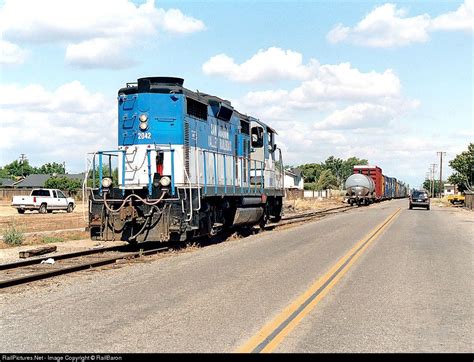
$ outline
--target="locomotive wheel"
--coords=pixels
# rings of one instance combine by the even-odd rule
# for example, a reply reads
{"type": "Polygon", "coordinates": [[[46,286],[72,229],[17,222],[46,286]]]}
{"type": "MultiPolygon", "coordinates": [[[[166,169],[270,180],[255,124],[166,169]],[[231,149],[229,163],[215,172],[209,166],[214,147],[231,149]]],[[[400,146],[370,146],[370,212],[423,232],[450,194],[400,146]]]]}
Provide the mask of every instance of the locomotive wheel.
{"type": "Polygon", "coordinates": [[[279,216],[276,216],[272,218],[272,222],[277,223],[281,221],[282,216],[281,215],[277,215],[279,216]]]}

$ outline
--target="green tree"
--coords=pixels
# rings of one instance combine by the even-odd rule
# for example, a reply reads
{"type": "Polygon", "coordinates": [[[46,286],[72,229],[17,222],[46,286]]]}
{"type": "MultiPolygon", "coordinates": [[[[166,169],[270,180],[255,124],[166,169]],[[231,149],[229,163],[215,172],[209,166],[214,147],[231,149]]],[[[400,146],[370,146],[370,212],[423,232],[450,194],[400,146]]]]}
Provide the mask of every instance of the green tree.
{"type": "Polygon", "coordinates": [[[39,167],[34,167],[30,165],[28,160],[24,159],[26,160],[21,161],[15,160],[9,164],[5,165],[2,169],[0,166],[0,177],[12,177],[27,176],[31,174],[54,174],[52,173],[61,174],[65,174],[65,169],[63,164],[55,162],[45,164],[39,167]]]}
{"type": "Polygon", "coordinates": [[[15,160],[9,164],[5,165],[3,168],[10,177],[17,176],[26,176],[30,174],[35,173],[35,168],[30,165],[28,160],[24,160],[21,162],[17,160],[15,160]]]}
{"type": "Polygon", "coordinates": [[[305,179],[305,183],[311,183],[315,182],[319,178],[320,174],[323,170],[323,166],[320,164],[314,163],[310,163],[312,164],[305,164],[297,167],[302,171],[305,179]]]}
{"type": "Polygon", "coordinates": [[[324,190],[330,188],[337,187],[337,178],[332,174],[331,170],[327,169],[321,172],[319,177],[316,183],[315,184],[315,190],[320,191],[320,190],[324,190]]]}
{"type": "Polygon", "coordinates": [[[467,150],[457,155],[454,159],[449,162],[450,167],[455,171],[448,179],[449,182],[458,185],[458,189],[461,191],[467,190],[474,191],[474,143],[470,143],[467,150]]]}
{"type": "Polygon", "coordinates": [[[342,174],[344,161],[343,160],[339,158],[335,158],[334,156],[329,156],[331,157],[327,158],[322,167],[326,170],[330,170],[332,175],[336,176],[336,186],[339,186],[342,182],[342,174]]]}
{"type": "Polygon", "coordinates": [[[360,159],[356,157],[351,157],[344,161],[343,162],[341,173],[341,183],[343,184],[348,177],[353,174],[353,169],[355,165],[368,165],[368,160],[366,159],[360,159]]]}
{"type": "Polygon", "coordinates": [[[65,176],[62,176],[58,177],[52,177],[46,180],[45,185],[46,188],[59,189],[65,191],[69,194],[75,194],[82,186],[82,181],[77,179],[72,179],[65,176]]]}
{"type": "Polygon", "coordinates": [[[0,167],[0,178],[9,178],[11,177],[6,169],[2,167],[0,167]]]}
{"type": "Polygon", "coordinates": [[[54,174],[52,173],[61,174],[65,174],[65,169],[64,165],[60,163],[53,162],[51,163],[47,163],[38,168],[36,168],[35,173],[42,174],[54,174]]]}
{"type": "MultiPolygon", "coordinates": [[[[422,186],[423,189],[429,192],[431,192],[431,182],[429,179],[425,179],[425,180],[422,186]]],[[[435,180],[434,183],[434,192],[432,196],[433,198],[433,195],[437,195],[439,194],[439,180],[435,180]]]]}
{"type": "Polygon", "coordinates": [[[297,167],[302,170],[305,180],[305,189],[310,190],[314,190],[323,170],[330,170],[335,179],[334,186],[338,187],[343,186],[345,181],[353,172],[353,167],[356,165],[368,165],[368,160],[355,157],[351,157],[346,160],[344,160],[331,156],[326,159],[326,161],[320,164],[316,163],[305,164],[297,167]]]}

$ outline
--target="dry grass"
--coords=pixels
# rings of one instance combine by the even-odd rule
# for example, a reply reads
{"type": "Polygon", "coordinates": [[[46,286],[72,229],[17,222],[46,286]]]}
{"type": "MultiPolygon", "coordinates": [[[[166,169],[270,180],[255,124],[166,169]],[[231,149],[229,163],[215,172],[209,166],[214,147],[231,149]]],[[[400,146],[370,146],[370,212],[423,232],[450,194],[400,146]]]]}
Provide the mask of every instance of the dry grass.
{"type": "Polygon", "coordinates": [[[327,199],[310,198],[290,200],[285,200],[284,204],[284,208],[286,212],[297,212],[315,210],[319,210],[338,206],[342,206],[343,202],[343,197],[336,197],[327,199]]]}
{"type": "MultiPolygon", "coordinates": [[[[54,243],[75,240],[81,240],[89,238],[89,233],[85,231],[75,231],[71,232],[60,232],[44,234],[36,234],[26,235],[21,245],[41,245],[49,243],[54,243]]],[[[0,249],[10,248],[16,245],[10,245],[3,240],[0,240],[0,249]]]]}

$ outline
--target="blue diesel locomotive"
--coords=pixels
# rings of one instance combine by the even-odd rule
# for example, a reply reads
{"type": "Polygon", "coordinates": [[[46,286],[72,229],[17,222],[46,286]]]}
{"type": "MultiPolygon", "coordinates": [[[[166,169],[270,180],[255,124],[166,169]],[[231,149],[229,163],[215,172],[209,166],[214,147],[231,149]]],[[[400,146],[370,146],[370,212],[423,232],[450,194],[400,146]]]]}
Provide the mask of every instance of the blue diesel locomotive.
{"type": "Polygon", "coordinates": [[[280,150],[275,143],[276,131],[259,120],[241,113],[234,109],[229,101],[207,94],[192,91],[183,87],[184,79],[171,77],[149,77],[138,79],[137,83],[129,83],[118,91],[118,149],[92,153],[88,177],[92,176],[88,190],[89,196],[89,230],[92,238],[102,240],[124,240],[130,242],[184,240],[198,236],[213,235],[225,229],[246,226],[263,225],[269,220],[278,221],[281,217],[284,188],[283,164],[280,150]]]}

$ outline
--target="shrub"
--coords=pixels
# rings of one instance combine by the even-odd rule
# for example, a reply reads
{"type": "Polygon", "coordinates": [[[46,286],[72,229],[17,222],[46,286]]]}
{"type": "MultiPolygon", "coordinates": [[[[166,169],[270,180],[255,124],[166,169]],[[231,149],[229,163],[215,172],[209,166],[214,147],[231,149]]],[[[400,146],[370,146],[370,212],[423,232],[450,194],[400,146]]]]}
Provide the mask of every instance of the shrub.
{"type": "Polygon", "coordinates": [[[6,244],[11,245],[21,245],[25,239],[25,237],[24,233],[20,230],[16,228],[14,224],[12,224],[4,231],[3,235],[3,239],[6,244]]]}

